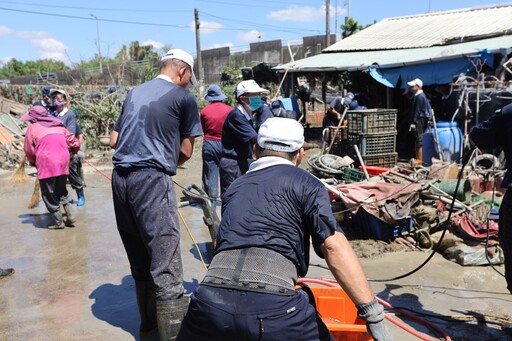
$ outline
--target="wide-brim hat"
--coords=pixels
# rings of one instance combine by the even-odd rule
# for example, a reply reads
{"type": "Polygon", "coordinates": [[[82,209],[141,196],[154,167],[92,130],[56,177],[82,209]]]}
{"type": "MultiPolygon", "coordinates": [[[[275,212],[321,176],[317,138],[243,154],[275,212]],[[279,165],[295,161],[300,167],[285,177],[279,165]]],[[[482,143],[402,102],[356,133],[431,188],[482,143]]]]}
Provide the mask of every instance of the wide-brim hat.
{"type": "Polygon", "coordinates": [[[240,82],[237,86],[235,92],[236,96],[238,97],[246,93],[251,93],[268,94],[271,92],[270,91],[260,87],[254,80],[247,80],[240,82]]]}
{"type": "Polygon", "coordinates": [[[216,84],[212,84],[207,90],[207,93],[204,98],[206,100],[211,102],[216,101],[222,101],[226,99],[226,95],[222,93],[222,91],[220,87],[216,84]]]}
{"type": "Polygon", "coordinates": [[[23,114],[20,118],[21,121],[30,121],[37,120],[37,118],[42,117],[48,116],[48,112],[46,108],[42,106],[38,105],[34,105],[36,106],[31,107],[27,113],[23,114]]]}

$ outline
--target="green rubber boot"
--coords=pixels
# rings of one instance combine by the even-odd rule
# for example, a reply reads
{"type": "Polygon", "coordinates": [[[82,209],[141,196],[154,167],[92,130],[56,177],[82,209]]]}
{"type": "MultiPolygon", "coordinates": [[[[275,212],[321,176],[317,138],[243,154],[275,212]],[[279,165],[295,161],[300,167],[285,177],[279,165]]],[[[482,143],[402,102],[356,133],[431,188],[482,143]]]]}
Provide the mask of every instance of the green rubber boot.
{"type": "Polygon", "coordinates": [[[183,297],[179,299],[161,301],[157,300],[156,303],[158,327],[160,341],[164,341],[175,340],[179,332],[181,325],[181,323],[187,311],[189,303],[189,297],[183,297]]]}

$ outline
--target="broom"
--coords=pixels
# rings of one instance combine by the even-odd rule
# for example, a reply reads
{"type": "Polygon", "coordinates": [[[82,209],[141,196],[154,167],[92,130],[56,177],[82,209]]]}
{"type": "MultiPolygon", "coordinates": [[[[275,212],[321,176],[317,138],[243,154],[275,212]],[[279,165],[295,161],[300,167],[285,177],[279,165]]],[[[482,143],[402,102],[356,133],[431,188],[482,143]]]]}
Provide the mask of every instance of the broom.
{"type": "Polygon", "coordinates": [[[19,166],[17,168],[11,175],[10,180],[15,183],[23,183],[28,181],[29,180],[26,174],[25,170],[26,156],[24,155],[19,166]]]}
{"type": "Polygon", "coordinates": [[[35,208],[38,204],[40,200],[40,185],[39,181],[36,176],[33,193],[30,201],[28,207],[30,209],[35,208]]]}

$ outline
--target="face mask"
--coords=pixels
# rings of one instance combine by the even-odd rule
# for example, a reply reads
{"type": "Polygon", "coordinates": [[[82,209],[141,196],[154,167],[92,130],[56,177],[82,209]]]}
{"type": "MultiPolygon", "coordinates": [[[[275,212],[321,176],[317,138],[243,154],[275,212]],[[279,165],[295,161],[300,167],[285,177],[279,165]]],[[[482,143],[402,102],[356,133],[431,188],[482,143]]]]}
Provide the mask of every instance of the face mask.
{"type": "Polygon", "coordinates": [[[258,96],[252,96],[254,97],[249,97],[249,101],[248,106],[254,111],[258,109],[261,105],[261,98],[258,96]]]}
{"type": "Polygon", "coordinates": [[[60,108],[64,106],[64,103],[56,99],[56,100],[53,101],[53,106],[57,107],[55,108],[60,108]]]}

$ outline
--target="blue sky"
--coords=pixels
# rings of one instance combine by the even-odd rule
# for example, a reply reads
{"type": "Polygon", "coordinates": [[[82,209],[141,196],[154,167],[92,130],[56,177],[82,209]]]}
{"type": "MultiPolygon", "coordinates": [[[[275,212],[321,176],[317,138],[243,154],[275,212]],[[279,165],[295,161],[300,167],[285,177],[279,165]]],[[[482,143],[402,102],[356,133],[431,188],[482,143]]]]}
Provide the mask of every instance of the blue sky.
{"type": "MultiPolygon", "coordinates": [[[[136,40],[143,44],[153,45],[160,53],[163,46],[179,47],[195,55],[196,45],[194,29],[194,8],[198,8],[201,24],[201,49],[229,46],[234,50],[247,49],[252,42],[280,39],[284,42],[300,39],[304,36],[325,34],[326,25],[325,14],[325,0],[181,0],[152,0],[138,1],[102,0],[47,2],[37,2],[33,0],[0,1],[0,65],[12,58],[24,61],[45,58],[60,60],[69,65],[82,60],[90,60],[98,53],[97,42],[97,23],[102,56],[114,57],[122,46],[136,40]]],[[[331,24],[331,33],[335,32],[336,12],[338,27],[344,22],[348,2],[351,17],[364,25],[390,17],[409,15],[438,11],[508,3],[512,0],[501,1],[496,0],[330,0],[331,24]]]]}

